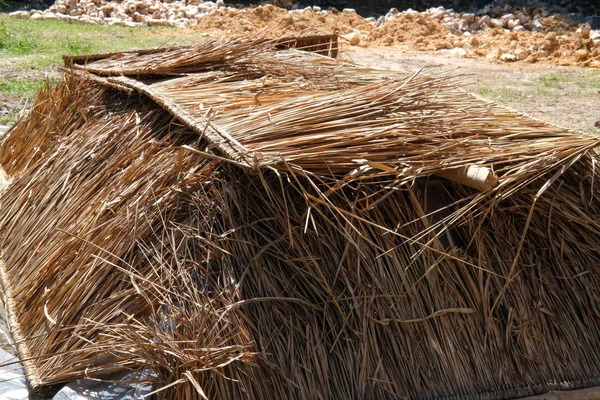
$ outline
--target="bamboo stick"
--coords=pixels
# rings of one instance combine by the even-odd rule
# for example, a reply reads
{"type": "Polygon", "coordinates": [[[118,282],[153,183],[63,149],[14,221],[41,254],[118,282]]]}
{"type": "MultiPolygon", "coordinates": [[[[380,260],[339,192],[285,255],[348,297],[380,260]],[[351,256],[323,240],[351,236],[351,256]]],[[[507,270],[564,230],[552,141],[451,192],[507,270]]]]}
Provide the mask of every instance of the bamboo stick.
{"type": "Polygon", "coordinates": [[[492,189],[498,184],[498,179],[490,168],[471,165],[453,169],[439,171],[435,175],[439,176],[457,183],[482,191],[487,191],[492,189]]]}

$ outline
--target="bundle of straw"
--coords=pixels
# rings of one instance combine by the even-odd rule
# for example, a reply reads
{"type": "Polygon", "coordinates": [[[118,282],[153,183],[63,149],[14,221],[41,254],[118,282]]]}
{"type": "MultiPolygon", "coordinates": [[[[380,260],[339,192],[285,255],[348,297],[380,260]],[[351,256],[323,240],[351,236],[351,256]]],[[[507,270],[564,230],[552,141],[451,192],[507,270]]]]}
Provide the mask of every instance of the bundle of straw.
{"type": "Polygon", "coordinates": [[[46,386],[85,377],[101,378],[109,371],[151,369],[157,399],[412,398],[454,397],[500,399],[600,385],[600,309],[600,201],[600,179],[595,173],[597,139],[547,125],[470,97],[456,87],[460,80],[421,73],[409,75],[365,69],[318,55],[275,49],[276,44],[244,42],[200,47],[197,54],[154,52],[92,58],[55,88],[47,87],[39,95],[33,113],[13,127],[0,147],[0,160],[12,178],[9,188],[0,194],[3,260],[0,276],[9,301],[10,324],[33,389],[43,390],[46,386]],[[118,77],[114,66],[120,56],[125,64],[118,77]]]}

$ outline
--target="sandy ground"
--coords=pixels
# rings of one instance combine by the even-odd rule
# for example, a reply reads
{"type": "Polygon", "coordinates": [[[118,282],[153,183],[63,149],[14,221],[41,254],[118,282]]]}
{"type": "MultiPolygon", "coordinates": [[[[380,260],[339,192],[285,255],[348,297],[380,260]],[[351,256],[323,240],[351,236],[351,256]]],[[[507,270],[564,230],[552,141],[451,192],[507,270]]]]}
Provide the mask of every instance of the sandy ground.
{"type": "Polygon", "coordinates": [[[501,64],[484,60],[459,58],[443,52],[429,53],[405,51],[394,47],[363,48],[358,47],[347,48],[346,56],[359,64],[376,68],[410,71],[417,70],[425,65],[433,71],[451,74],[465,74],[466,89],[487,99],[513,108],[559,126],[587,132],[600,134],[600,129],[594,127],[595,122],[600,120],[600,71],[578,67],[563,67],[546,64],[501,64]]]}

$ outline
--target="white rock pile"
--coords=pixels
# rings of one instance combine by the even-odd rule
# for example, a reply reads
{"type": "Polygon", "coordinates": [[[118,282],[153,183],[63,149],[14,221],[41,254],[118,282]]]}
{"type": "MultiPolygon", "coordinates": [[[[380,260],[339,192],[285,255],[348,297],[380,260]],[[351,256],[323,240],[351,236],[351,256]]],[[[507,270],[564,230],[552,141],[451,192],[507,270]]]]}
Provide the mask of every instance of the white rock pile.
{"type": "MultiPolygon", "coordinates": [[[[461,34],[465,32],[474,33],[483,29],[496,28],[500,28],[515,32],[526,31],[541,31],[543,27],[542,19],[551,15],[549,11],[538,8],[531,8],[513,9],[508,6],[503,8],[497,7],[490,12],[491,15],[499,15],[496,19],[487,14],[478,15],[473,13],[460,13],[456,12],[452,9],[445,9],[444,7],[430,8],[422,14],[427,14],[433,18],[439,20],[441,24],[454,33],[461,34]]],[[[417,14],[418,12],[411,9],[399,13],[397,9],[392,8],[386,15],[377,19],[376,25],[379,26],[399,15],[406,13],[412,13],[417,14]]]]}
{"type": "Polygon", "coordinates": [[[594,31],[590,31],[589,37],[594,41],[596,45],[600,45],[600,30],[592,30],[594,31]]]}
{"type": "Polygon", "coordinates": [[[16,11],[9,15],[18,18],[43,19],[53,19],[86,24],[99,24],[118,25],[131,27],[143,25],[157,25],[183,27],[193,25],[204,16],[218,9],[226,7],[223,0],[209,1],[192,0],[186,1],[175,1],[171,2],[155,0],[126,0],[121,2],[100,0],[58,0],[55,4],[45,11],[36,10],[28,11],[16,11]]]}
{"type": "MultiPolygon", "coordinates": [[[[483,30],[494,28],[499,28],[511,32],[522,32],[526,31],[537,32],[544,32],[544,19],[553,15],[549,11],[539,8],[518,8],[512,9],[509,5],[503,8],[497,7],[488,12],[489,14],[478,15],[473,13],[459,13],[443,7],[431,8],[422,13],[409,9],[399,13],[394,7],[384,16],[380,17],[374,22],[375,26],[380,26],[404,14],[426,14],[439,21],[446,28],[455,35],[469,36],[483,30]],[[489,15],[497,15],[494,19],[489,15]]],[[[594,40],[595,45],[600,46],[600,30],[591,30],[590,24],[582,24],[577,32],[583,38],[590,38],[594,40]]]]}
{"type": "MultiPolygon", "coordinates": [[[[18,11],[9,14],[17,18],[44,19],[56,19],[73,23],[118,25],[131,27],[143,25],[173,26],[181,28],[194,25],[204,17],[221,9],[229,7],[244,8],[243,4],[230,5],[221,0],[212,1],[192,0],[177,1],[169,0],[126,0],[120,1],[92,0],[57,0],[55,4],[46,10],[18,11]]],[[[544,31],[544,19],[552,14],[541,8],[513,8],[506,6],[486,9],[479,15],[472,13],[459,13],[443,7],[431,8],[422,13],[438,21],[455,35],[469,36],[483,30],[497,28],[512,32],[533,31],[544,31]]],[[[292,14],[300,12],[328,12],[317,7],[302,7],[291,0],[272,0],[267,3],[287,9],[292,14]]],[[[378,18],[371,17],[364,19],[375,27],[380,26],[402,15],[419,13],[411,9],[400,12],[393,7],[386,15],[378,18]]],[[[600,31],[589,31],[583,34],[591,38],[600,46],[600,31]]],[[[581,29],[589,29],[589,25],[582,25],[581,29]]],[[[359,37],[357,32],[354,41],[359,37]]]]}

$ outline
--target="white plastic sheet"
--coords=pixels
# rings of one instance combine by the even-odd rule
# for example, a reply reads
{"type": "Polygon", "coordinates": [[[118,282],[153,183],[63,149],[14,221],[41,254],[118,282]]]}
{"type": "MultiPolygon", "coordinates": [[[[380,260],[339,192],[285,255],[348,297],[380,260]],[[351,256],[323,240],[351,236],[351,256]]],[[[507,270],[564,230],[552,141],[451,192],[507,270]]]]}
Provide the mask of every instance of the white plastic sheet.
{"type": "Polygon", "coordinates": [[[125,373],[123,374],[117,374],[106,377],[104,382],[84,379],[73,382],[62,388],[53,398],[53,400],[138,400],[143,396],[151,392],[152,388],[151,385],[137,383],[125,384],[120,384],[105,382],[109,380],[125,382],[132,381],[139,381],[144,379],[144,376],[139,374],[125,373]]]}
{"type": "Polygon", "coordinates": [[[0,348],[0,399],[5,400],[25,400],[29,399],[24,372],[21,366],[18,362],[18,358],[14,355],[0,348]]]}

